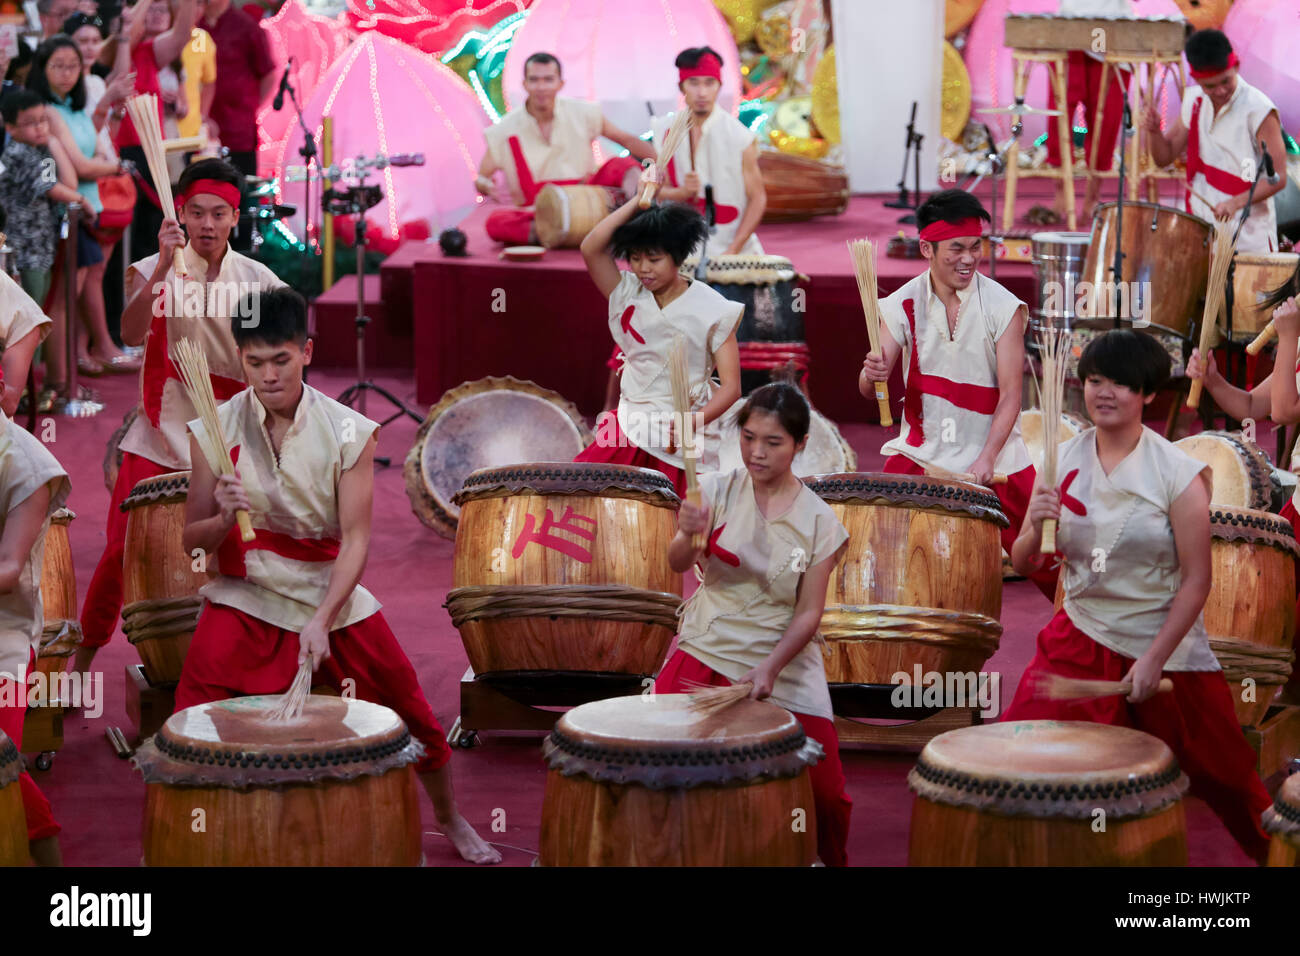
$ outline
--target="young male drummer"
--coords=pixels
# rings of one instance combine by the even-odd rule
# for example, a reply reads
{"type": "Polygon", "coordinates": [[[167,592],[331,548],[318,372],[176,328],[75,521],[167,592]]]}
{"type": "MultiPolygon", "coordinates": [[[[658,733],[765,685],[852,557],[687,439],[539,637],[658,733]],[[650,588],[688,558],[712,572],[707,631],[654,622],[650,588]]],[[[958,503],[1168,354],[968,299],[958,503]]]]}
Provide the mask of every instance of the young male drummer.
{"type": "MultiPolygon", "coordinates": [[[[708,46],[683,50],[674,61],[679,73],[679,86],[692,116],[689,138],[682,143],[666,167],[668,183],[661,191],[661,198],[692,203],[706,214],[706,187],[711,185],[716,225],[707,241],[709,255],[760,254],[764,251],[755,233],[766,206],[766,192],[758,165],[758,152],[755,134],[731,114],[715,107],[722,85],[722,57],[708,46]]],[[[661,150],[673,117],[657,118],[653,124],[655,149],[661,150]]]]}
{"type": "MultiPolygon", "coordinates": [[[[1002,531],[1002,546],[1010,551],[1032,493],[1035,471],[1019,431],[1024,353],[1025,302],[976,270],[982,251],[982,223],[991,217],[976,197],[959,189],[936,192],[917,209],[921,251],[931,267],[880,302],[882,354],[868,353],[858,383],[863,396],[874,398],[874,382],[887,381],[899,354],[906,350],[905,391],[900,435],[883,445],[886,473],[921,474],[930,469],[974,476],[973,481],[993,487],[1012,525],[1002,531]],[[1006,483],[993,484],[995,476],[1006,476],[1006,483]]],[[[1032,578],[1050,599],[1054,596],[1056,571],[1046,567],[1032,578]]]]}
{"type": "Polygon", "coordinates": [[[216,555],[219,576],[200,589],[205,601],[176,693],[177,709],[234,696],[283,693],[289,688],[302,661],[309,657],[325,681],[341,691],[349,680],[356,697],[391,707],[427,749],[417,768],[446,836],[465,859],[478,863],[498,863],[501,856],[481,839],[456,808],[449,765],[451,751],[407,657],[384,618],[378,601],[359,583],[368,556],[377,424],[302,382],[302,374],[312,355],[305,300],[293,290],[281,289],[251,296],[253,322],[237,317],[229,321],[250,388],[234,396],[218,410],[224,435],[237,462],[237,475],[216,477],[220,467],[204,448],[202,421],[189,422],[192,471],[183,546],[216,555]],[[248,511],[256,538],[242,543],[235,512],[248,511]]]}
{"type": "Polygon", "coordinates": [[[180,221],[166,220],[158,233],[161,252],[132,264],[128,274],[128,303],[121,318],[122,338],[129,345],[145,344],[145,359],[140,376],[140,410],[121,442],[123,460],[112,495],[107,522],[107,543],[89,587],[82,611],[83,642],[75,658],[77,669],[85,673],[98,649],[107,643],[114,632],[122,604],[126,516],[118,507],[139,480],[190,468],[189,442],[185,427],[195,412],[169,355],[169,348],[184,336],[203,345],[218,402],[246,387],[229,320],[247,291],[283,288],[284,284],[269,268],[229,248],[229,238],[239,217],[241,173],[222,159],[204,159],[186,168],[177,183],[176,198],[180,221]],[[173,275],[173,250],[183,248],[188,277],[178,286],[173,275]]]}
{"type": "Polygon", "coordinates": [[[1217,30],[1200,30],[1189,36],[1184,51],[1199,90],[1183,98],[1181,118],[1166,132],[1161,132],[1158,112],[1150,105],[1144,116],[1144,127],[1150,135],[1151,158],[1161,167],[1186,154],[1187,184],[1186,211],[1205,219],[1228,216],[1238,217],[1244,208],[1261,158],[1260,143],[1268,149],[1278,180],[1275,184],[1262,177],[1254,193],[1254,203],[1238,237],[1237,252],[1269,252],[1278,250],[1273,196],[1282,191],[1286,183],[1285,153],[1278,111],[1269,97],[1239,76],[1239,60],[1225,34],[1217,30]]]}
{"type": "Polygon", "coordinates": [[[529,56],[524,65],[524,87],[528,95],[523,108],[509,111],[497,124],[484,130],[487,147],[475,184],[479,193],[490,196],[495,192],[494,173],[502,171],[515,206],[524,208],[494,210],[485,223],[489,237],[511,245],[536,242],[532,206],[538,192],[548,183],[567,185],[583,183],[623,189],[630,196],[639,178],[638,160],[655,158],[653,146],[613,125],[604,115],[599,104],[557,96],[564,85],[559,59],[540,51],[529,56]],[[596,170],[592,144],[602,136],[627,149],[632,156],[611,158],[596,170]]]}
{"type": "MultiPolygon", "coordinates": [[[[21,749],[27,698],[27,673],[34,663],[43,628],[41,581],[45,537],[51,515],[63,506],[70,489],[66,473],[38,438],[0,414],[0,729],[21,749]]],[[[59,826],[53,819],[49,803],[26,771],[19,778],[31,856],[39,865],[60,865],[59,826]]]]}

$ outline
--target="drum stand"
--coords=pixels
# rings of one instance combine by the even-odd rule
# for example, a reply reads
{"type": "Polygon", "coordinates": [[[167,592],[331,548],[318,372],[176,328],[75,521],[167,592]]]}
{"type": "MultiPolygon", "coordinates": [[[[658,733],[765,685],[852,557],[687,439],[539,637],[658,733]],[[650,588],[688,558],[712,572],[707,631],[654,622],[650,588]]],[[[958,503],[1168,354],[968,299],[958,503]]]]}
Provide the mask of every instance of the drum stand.
{"type": "MultiPolygon", "coordinates": [[[[917,752],[936,736],[949,731],[982,723],[981,707],[896,707],[892,701],[899,685],[830,683],[829,687],[835,726],[841,745],[854,744],[868,750],[917,752]],[[866,719],[891,723],[865,723],[866,719]]],[[[988,675],[980,674],[980,688],[988,682],[988,675]]]]}
{"type": "Polygon", "coordinates": [[[883,204],[886,208],[907,209],[912,211],[897,220],[898,224],[916,224],[916,212],[919,207],[921,194],[920,179],[920,163],[923,135],[915,131],[915,125],[917,102],[913,101],[911,115],[906,132],[905,152],[901,177],[899,183],[899,198],[895,201],[890,201],[883,204]],[[913,188],[910,199],[906,183],[909,159],[913,162],[913,188]]]}

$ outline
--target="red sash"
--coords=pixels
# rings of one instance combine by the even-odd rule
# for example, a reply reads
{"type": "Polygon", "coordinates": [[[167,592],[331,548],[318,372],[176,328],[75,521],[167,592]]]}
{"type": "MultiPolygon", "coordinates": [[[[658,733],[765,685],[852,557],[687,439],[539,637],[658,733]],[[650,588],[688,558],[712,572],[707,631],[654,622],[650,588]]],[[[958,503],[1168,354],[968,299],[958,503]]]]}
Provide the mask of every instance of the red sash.
{"type": "Polygon", "coordinates": [[[923,396],[927,394],[941,398],[960,408],[980,414],[990,415],[995,412],[1000,395],[999,387],[956,382],[940,376],[922,373],[919,364],[919,352],[914,300],[908,299],[903,301],[903,308],[908,321],[912,342],[904,401],[904,417],[909,426],[907,443],[916,448],[924,443],[923,422],[923,396]]]}
{"type": "Polygon", "coordinates": [[[538,192],[546,185],[550,184],[561,185],[576,185],[584,183],[586,179],[552,180],[535,181],[525,158],[522,146],[517,136],[512,136],[508,140],[516,168],[520,188],[524,196],[524,205],[532,205],[538,192]]]}
{"type": "MultiPolygon", "coordinates": [[[[142,405],[148,420],[156,428],[160,428],[161,406],[166,380],[183,381],[169,354],[166,309],[157,309],[158,314],[152,319],[148,336],[142,373],[142,405]]],[[[247,387],[245,382],[210,373],[210,379],[215,397],[220,404],[247,387]]],[[[161,289],[158,296],[166,296],[166,289],[161,289]]]]}
{"type": "MultiPolygon", "coordinates": [[[[715,223],[719,225],[726,225],[739,218],[740,211],[737,207],[720,204],[715,201],[715,223]]],[[[666,169],[670,185],[675,187],[680,185],[677,180],[675,170],[675,159],[671,159],[666,169]]],[[[693,205],[702,215],[706,213],[706,201],[704,197],[696,196],[689,200],[689,204],[693,205]]]]}
{"type": "MultiPolygon", "coordinates": [[[[1190,126],[1188,132],[1186,181],[1190,187],[1198,173],[1204,175],[1208,184],[1220,192],[1233,196],[1246,192],[1250,189],[1251,183],[1227,171],[1220,169],[1205,162],[1201,156],[1199,148],[1199,114],[1205,100],[1198,98],[1193,106],[1190,126]]],[[[1192,197],[1189,190],[1185,202],[1186,213],[1192,214],[1192,197]]]]}

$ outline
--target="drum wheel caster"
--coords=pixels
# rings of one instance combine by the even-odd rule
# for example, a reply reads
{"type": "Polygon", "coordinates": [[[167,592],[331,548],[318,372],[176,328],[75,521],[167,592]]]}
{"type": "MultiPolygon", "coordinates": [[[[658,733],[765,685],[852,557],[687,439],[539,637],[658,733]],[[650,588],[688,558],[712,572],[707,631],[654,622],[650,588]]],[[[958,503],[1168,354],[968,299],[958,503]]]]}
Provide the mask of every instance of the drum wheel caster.
{"type": "Polygon", "coordinates": [[[466,750],[471,748],[477,743],[477,735],[475,731],[463,728],[461,718],[458,717],[447,734],[448,743],[466,750]]]}
{"type": "Polygon", "coordinates": [[[43,771],[48,771],[52,766],[54,756],[54,752],[40,752],[34,762],[37,769],[43,771]]]}

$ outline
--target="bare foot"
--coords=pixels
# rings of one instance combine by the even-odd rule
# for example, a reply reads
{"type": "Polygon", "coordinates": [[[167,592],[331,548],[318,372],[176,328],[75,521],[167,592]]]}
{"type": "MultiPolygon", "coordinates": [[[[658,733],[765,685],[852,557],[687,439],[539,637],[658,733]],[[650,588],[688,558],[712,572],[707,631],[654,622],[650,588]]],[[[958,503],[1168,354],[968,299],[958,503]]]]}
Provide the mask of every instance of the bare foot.
{"type": "Polygon", "coordinates": [[[440,821],[443,833],[452,843],[464,860],[477,864],[493,864],[501,862],[501,854],[480,837],[470,824],[461,815],[457,814],[447,822],[440,821]]]}

